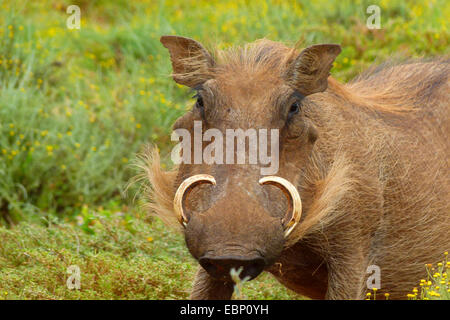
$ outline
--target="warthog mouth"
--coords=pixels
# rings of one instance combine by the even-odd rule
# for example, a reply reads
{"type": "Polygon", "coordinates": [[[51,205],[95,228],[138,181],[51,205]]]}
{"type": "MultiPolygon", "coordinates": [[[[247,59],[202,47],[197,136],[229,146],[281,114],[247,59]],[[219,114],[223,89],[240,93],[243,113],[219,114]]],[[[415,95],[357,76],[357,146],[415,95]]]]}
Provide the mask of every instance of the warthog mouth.
{"type": "Polygon", "coordinates": [[[228,281],[232,280],[232,270],[238,271],[239,278],[242,279],[251,280],[258,276],[267,265],[265,259],[260,256],[251,256],[247,257],[237,256],[228,256],[214,257],[204,256],[199,259],[200,265],[214,278],[219,280],[228,281]]]}
{"type": "MultiPolygon", "coordinates": [[[[287,198],[289,203],[287,212],[282,221],[285,230],[283,235],[287,237],[297,225],[300,220],[302,211],[302,204],[300,196],[296,187],[286,179],[276,176],[266,176],[259,180],[259,185],[272,185],[281,189],[287,198]]],[[[205,174],[199,174],[190,177],[184,180],[177,189],[174,199],[174,210],[178,220],[185,228],[189,221],[185,213],[184,206],[184,202],[195,186],[206,183],[216,185],[216,181],[213,176],[205,174]]]]}

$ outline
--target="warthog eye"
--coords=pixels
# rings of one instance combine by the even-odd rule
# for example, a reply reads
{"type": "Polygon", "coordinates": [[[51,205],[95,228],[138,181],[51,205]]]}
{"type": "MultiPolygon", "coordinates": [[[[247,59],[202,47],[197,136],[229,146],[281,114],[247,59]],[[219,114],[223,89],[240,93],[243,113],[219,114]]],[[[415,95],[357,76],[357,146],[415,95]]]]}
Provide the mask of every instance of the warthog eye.
{"type": "Polygon", "coordinates": [[[197,96],[196,107],[199,108],[203,108],[204,106],[203,100],[201,96],[197,95],[196,98],[197,96]]]}
{"type": "Polygon", "coordinates": [[[291,105],[288,115],[288,120],[291,120],[293,116],[299,112],[300,108],[300,106],[299,102],[295,102],[291,105]]]}
{"type": "Polygon", "coordinates": [[[198,98],[197,99],[195,106],[200,112],[202,117],[204,118],[205,114],[204,113],[204,105],[203,98],[198,94],[197,93],[194,97],[194,98],[198,98]]]}

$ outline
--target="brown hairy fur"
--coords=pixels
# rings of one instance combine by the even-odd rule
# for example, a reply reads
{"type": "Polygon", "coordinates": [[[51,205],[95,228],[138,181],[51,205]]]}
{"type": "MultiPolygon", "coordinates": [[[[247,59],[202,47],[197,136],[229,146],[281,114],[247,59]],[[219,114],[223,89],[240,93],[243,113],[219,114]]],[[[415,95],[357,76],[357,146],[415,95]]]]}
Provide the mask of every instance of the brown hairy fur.
{"type": "MultiPolygon", "coordinates": [[[[438,59],[430,61],[411,61],[374,68],[345,85],[330,77],[327,91],[308,96],[307,103],[311,106],[306,115],[317,126],[318,138],[305,166],[296,169],[301,171],[298,186],[304,205],[302,220],[285,243],[285,250],[279,261],[270,271],[287,287],[315,298],[341,298],[362,299],[366,289],[366,268],[373,263],[381,267],[381,289],[390,292],[393,298],[405,298],[406,293],[424,276],[424,264],[437,262],[450,243],[449,172],[449,80],[450,65],[448,59],[438,59]],[[311,283],[307,288],[300,282],[311,283]],[[301,263],[298,258],[305,257],[301,263]]],[[[207,68],[196,58],[189,58],[192,65],[199,63],[199,68],[192,67],[197,76],[200,68],[202,77],[223,80],[235,73],[237,77],[271,78],[288,73],[287,66],[292,64],[299,51],[268,40],[260,40],[252,44],[215,52],[214,57],[215,64],[207,68]]],[[[149,207],[152,213],[169,223],[177,223],[172,208],[173,197],[178,186],[177,168],[166,172],[160,169],[158,154],[154,150],[144,166],[151,188],[145,192],[151,195],[149,207]]],[[[176,74],[181,79],[191,78],[193,74],[176,74]]],[[[197,285],[194,290],[205,291],[204,287],[197,285]]]]}

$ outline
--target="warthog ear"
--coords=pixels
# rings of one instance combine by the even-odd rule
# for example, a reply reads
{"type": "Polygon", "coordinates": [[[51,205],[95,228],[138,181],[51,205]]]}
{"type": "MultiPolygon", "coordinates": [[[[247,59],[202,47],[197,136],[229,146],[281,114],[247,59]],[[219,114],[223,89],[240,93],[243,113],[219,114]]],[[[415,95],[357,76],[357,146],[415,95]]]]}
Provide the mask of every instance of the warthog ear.
{"type": "Polygon", "coordinates": [[[160,39],[161,42],[169,51],[172,63],[173,71],[173,78],[177,83],[191,87],[197,86],[208,80],[209,69],[214,65],[214,60],[208,51],[198,42],[192,39],[179,36],[162,36],[160,39]]]}
{"type": "Polygon", "coordinates": [[[326,91],[327,86],[327,79],[330,74],[332,64],[341,51],[341,46],[334,44],[321,44],[311,46],[303,50],[288,67],[286,76],[287,80],[296,90],[305,95],[326,91]]]}

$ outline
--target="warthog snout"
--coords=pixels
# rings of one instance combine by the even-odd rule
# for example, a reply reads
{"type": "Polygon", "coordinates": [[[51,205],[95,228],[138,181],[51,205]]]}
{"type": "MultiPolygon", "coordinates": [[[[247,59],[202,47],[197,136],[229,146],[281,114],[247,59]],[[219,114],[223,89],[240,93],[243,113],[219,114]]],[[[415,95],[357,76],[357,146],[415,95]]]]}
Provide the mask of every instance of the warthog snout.
{"type": "Polygon", "coordinates": [[[253,279],[259,275],[262,272],[266,265],[265,259],[261,257],[228,256],[212,257],[206,256],[202,256],[199,260],[200,265],[213,277],[217,279],[230,279],[230,272],[232,268],[239,270],[242,266],[242,270],[239,275],[241,279],[249,277],[249,280],[253,279]]]}
{"type": "Polygon", "coordinates": [[[252,279],[259,275],[264,269],[274,263],[277,257],[281,254],[285,240],[298,223],[301,215],[301,200],[297,190],[290,182],[283,178],[275,176],[267,176],[258,180],[253,177],[244,178],[235,174],[235,180],[230,180],[226,183],[217,183],[215,178],[208,174],[197,174],[186,179],[180,184],[174,199],[174,208],[178,219],[185,229],[185,238],[188,249],[208,274],[214,278],[227,281],[231,281],[230,272],[232,268],[237,270],[242,267],[240,275],[241,279],[248,277],[252,279]],[[208,193],[197,193],[194,203],[199,203],[200,199],[210,201],[209,209],[199,212],[193,213],[185,209],[184,203],[189,201],[191,191],[201,184],[209,184],[211,188],[220,194],[208,193]],[[267,192],[271,191],[277,191],[282,201],[283,193],[287,200],[286,204],[287,211],[284,215],[274,214],[264,203],[267,199],[267,192]]]}

